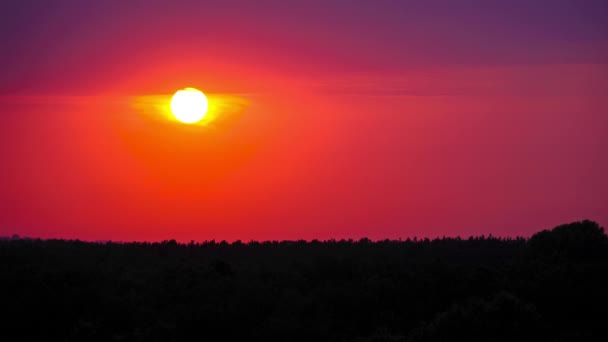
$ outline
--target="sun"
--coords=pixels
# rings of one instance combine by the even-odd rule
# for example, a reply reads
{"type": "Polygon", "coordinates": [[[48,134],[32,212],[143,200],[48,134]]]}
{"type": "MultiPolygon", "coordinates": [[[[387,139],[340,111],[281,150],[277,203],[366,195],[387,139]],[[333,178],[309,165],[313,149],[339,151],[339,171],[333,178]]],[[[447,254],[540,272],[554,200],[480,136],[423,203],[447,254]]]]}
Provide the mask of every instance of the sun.
{"type": "Polygon", "coordinates": [[[183,123],[190,124],[196,123],[204,118],[207,113],[209,105],[207,98],[203,92],[194,88],[185,88],[177,91],[173,96],[171,100],[171,110],[176,119],[183,123]]]}

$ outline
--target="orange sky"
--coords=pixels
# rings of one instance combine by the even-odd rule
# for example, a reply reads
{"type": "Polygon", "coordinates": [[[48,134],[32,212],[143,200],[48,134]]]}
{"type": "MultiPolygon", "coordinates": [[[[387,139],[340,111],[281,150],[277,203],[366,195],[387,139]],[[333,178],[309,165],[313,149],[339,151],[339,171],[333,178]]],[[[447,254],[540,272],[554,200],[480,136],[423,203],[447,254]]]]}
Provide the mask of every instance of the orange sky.
{"type": "Polygon", "coordinates": [[[0,57],[0,234],[97,240],[312,239],[369,237],[374,238],[479,234],[524,235],[568,221],[586,218],[608,222],[604,198],[608,196],[607,170],[608,84],[606,37],[596,13],[605,8],[600,2],[574,8],[560,2],[538,18],[537,7],[514,1],[515,10],[505,12],[506,4],[447,11],[446,3],[435,1],[428,8],[390,1],[371,7],[361,4],[346,8],[313,1],[290,8],[269,1],[265,11],[242,2],[232,7],[217,2],[206,9],[186,0],[180,7],[164,1],[87,5],[75,1],[63,0],[36,10],[20,5],[3,5],[8,17],[1,38],[10,53],[0,57]],[[198,87],[219,105],[216,117],[206,125],[187,126],[171,120],[159,109],[177,88],[198,87]],[[197,19],[210,7],[214,15],[202,24],[197,19]]]}

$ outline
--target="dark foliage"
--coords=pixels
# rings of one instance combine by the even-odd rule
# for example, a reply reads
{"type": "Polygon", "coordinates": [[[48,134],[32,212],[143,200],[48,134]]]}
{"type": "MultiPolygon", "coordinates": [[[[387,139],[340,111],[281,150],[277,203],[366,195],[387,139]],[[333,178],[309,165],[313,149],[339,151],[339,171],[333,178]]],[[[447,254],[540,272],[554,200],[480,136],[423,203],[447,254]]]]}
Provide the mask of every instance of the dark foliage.
{"type": "Polygon", "coordinates": [[[11,341],[388,341],[579,341],[600,339],[607,336],[608,306],[608,237],[595,222],[584,221],[561,226],[537,234],[528,240],[482,237],[465,239],[455,238],[372,242],[368,240],[255,242],[245,243],[212,242],[181,244],[171,241],[159,243],[88,243],[76,241],[20,239],[16,237],[0,241],[0,279],[1,299],[0,340],[11,341]]]}

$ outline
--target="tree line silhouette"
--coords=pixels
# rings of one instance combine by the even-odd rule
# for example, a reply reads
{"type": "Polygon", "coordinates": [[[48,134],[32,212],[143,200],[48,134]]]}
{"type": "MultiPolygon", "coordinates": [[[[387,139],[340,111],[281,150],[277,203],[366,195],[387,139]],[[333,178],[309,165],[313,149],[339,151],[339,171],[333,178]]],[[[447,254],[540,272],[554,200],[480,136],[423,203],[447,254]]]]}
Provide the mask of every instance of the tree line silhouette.
{"type": "Polygon", "coordinates": [[[581,221],[539,232],[528,239],[485,237],[371,241],[367,239],[318,241],[214,242],[180,244],[172,240],[158,243],[95,243],[75,241],[7,238],[0,241],[0,287],[2,291],[0,341],[359,341],[575,341],[594,340],[607,336],[608,308],[608,239],[602,227],[591,221],[581,221]]]}

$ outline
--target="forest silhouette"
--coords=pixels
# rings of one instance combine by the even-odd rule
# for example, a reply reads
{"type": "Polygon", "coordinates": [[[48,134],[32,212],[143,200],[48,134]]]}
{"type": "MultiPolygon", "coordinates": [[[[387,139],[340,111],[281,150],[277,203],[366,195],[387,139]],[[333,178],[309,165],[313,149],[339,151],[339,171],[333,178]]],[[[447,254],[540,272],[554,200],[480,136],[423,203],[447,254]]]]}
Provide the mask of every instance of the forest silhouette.
{"type": "Polygon", "coordinates": [[[180,244],[173,240],[156,243],[97,243],[77,241],[5,238],[0,241],[0,285],[2,292],[1,341],[411,341],[575,341],[596,340],[606,336],[608,301],[608,239],[602,227],[591,221],[581,221],[539,232],[528,239],[485,237],[371,241],[367,239],[317,241],[215,242],[180,244]]]}

